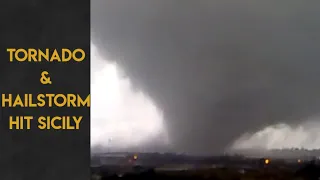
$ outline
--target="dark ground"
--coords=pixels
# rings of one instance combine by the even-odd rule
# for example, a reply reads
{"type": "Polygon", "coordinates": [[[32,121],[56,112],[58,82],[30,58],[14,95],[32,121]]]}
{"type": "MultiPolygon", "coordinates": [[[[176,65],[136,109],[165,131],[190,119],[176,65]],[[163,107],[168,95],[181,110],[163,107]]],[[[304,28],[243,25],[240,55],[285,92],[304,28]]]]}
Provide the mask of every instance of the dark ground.
{"type": "MultiPolygon", "coordinates": [[[[122,177],[119,177],[115,175],[111,176],[104,176],[100,177],[100,180],[107,179],[160,179],[187,179],[191,180],[196,179],[204,179],[227,180],[231,180],[254,179],[260,179],[258,180],[265,179],[283,180],[296,179],[304,179],[294,175],[294,173],[280,170],[278,171],[264,171],[260,170],[248,172],[243,174],[235,170],[229,169],[214,169],[212,170],[194,171],[168,172],[157,173],[151,170],[147,172],[137,175],[126,175],[122,177]]],[[[308,178],[303,178],[306,179],[308,178]]]]}
{"type": "Polygon", "coordinates": [[[141,173],[123,175],[120,177],[117,175],[113,175],[106,172],[102,172],[99,174],[95,174],[92,176],[92,180],[117,179],[153,179],[157,180],[178,179],[187,179],[191,180],[196,179],[201,179],[224,180],[253,180],[257,179],[262,180],[266,179],[281,180],[292,180],[296,179],[307,180],[317,180],[320,176],[320,166],[313,163],[315,162],[311,162],[306,164],[297,170],[281,167],[275,167],[271,168],[267,167],[263,167],[255,169],[251,169],[243,170],[245,169],[223,168],[206,169],[196,170],[184,170],[171,172],[165,171],[160,172],[153,169],[148,170],[141,173]]]}

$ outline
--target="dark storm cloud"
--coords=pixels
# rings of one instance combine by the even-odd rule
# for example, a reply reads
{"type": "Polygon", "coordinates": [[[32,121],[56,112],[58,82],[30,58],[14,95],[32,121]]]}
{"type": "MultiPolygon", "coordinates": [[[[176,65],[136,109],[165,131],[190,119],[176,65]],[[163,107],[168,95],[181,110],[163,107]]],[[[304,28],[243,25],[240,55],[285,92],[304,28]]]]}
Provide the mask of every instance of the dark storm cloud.
{"type": "Polygon", "coordinates": [[[92,19],[93,41],[106,50],[116,60],[138,87],[151,96],[164,111],[171,138],[175,146],[175,150],[200,153],[213,153],[220,152],[242,133],[255,130],[277,122],[295,123],[320,111],[320,86],[319,82],[320,70],[320,1],[310,1],[287,0],[279,1],[252,1],[176,0],[92,0],[92,19]]]}

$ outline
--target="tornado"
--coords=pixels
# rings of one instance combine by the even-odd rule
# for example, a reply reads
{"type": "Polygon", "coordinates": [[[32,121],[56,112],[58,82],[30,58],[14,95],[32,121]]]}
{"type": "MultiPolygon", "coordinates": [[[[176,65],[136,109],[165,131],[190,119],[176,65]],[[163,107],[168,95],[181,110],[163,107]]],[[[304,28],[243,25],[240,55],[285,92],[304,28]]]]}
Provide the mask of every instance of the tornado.
{"type": "Polygon", "coordinates": [[[320,100],[319,68],[320,62],[320,26],[318,22],[320,2],[291,0],[275,1],[223,0],[219,1],[205,0],[201,1],[189,0],[182,1],[174,0],[169,1],[155,0],[92,0],[92,40],[111,58],[110,62],[115,63],[123,70],[130,81],[140,91],[148,95],[161,111],[170,142],[173,151],[197,154],[220,154],[230,149],[257,147],[265,149],[281,147],[292,147],[319,148],[318,140],[313,138],[317,135],[315,128],[319,128],[318,119],[320,100]]]}

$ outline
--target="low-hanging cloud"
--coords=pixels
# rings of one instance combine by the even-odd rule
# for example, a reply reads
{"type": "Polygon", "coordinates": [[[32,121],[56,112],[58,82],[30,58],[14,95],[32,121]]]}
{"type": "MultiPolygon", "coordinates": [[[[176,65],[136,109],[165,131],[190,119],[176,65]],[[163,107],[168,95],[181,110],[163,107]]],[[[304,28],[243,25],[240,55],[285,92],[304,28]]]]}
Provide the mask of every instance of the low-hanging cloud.
{"type": "Polygon", "coordinates": [[[168,141],[164,124],[162,112],[155,106],[150,98],[140,91],[134,90],[130,80],[119,72],[119,66],[100,55],[97,47],[93,44],[91,44],[91,53],[92,79],[91,92],[92,96],[91,121],[91,145],[94,149],[98,147],[105,151],[127,151],[137,147],[138,146],[146,146],[155,141],[159,144],[164,146],[168,141]]]}
{"type": "Polygon", "coordinates": [[[234,151],[241,150],[257,150],[261,149],[265,150],[282,149],[289,149],[293,148],[304,149],[318,149],[320,146],[320,122],[313,121],[311,122],[305,122],[298,125],[293,126],[286,124],[278,123],[280,124],[273,125],[266,127],[259,131],[254,133],[246,133],[236,140],[230,149],[234,151]]]}
{"type": "MultiPolygon", "coordinates": [[[[201,154],[222,152],[244,133],[254,133],[281,123],[286,125],[277,129],[282,132],[287,132],[288,127],[302,125],[306,118],[319,113],[320,101],[320,86],[318,78],[320,74],[320,35],[320,26],[318,22],[320,2],[291,0],[277,1],[223,0],[219,1],[205,0],[201,1],[189,0],[182,1],[174,0],[169,1],[155,0],[92,0],[92,28],[94,33],[93,38],[97,44],[108,51],[110,56],[121,66],[133,83],[143,91],[148,93],[156,105],[162,109],[168,130],[170,140],[175,151],[201,154]]],[[[274,131],[267,130],[270,137],[275,135],[274,131]]],[[[300,145],[293,142],[289,145],[300,145]]],[[[272,137],[265,140],[271,142],[272,137]]],[[[308,132],[308,127],[303,130],[308,132]]]]}

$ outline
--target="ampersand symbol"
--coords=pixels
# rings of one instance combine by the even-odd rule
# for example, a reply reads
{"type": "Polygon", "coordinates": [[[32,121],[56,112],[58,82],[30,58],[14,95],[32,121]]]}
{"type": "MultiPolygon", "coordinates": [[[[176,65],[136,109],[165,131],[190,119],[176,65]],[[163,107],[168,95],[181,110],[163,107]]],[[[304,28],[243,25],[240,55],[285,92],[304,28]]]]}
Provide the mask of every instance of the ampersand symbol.
{"type": "Polygon", "coordinates": [[[50,74],[46,71],[43,71],[41,74],[40,82],[45,85],[48,84],[52,84],[51,80],[49,79],[51,79],[48,75],[50,74]]]}

